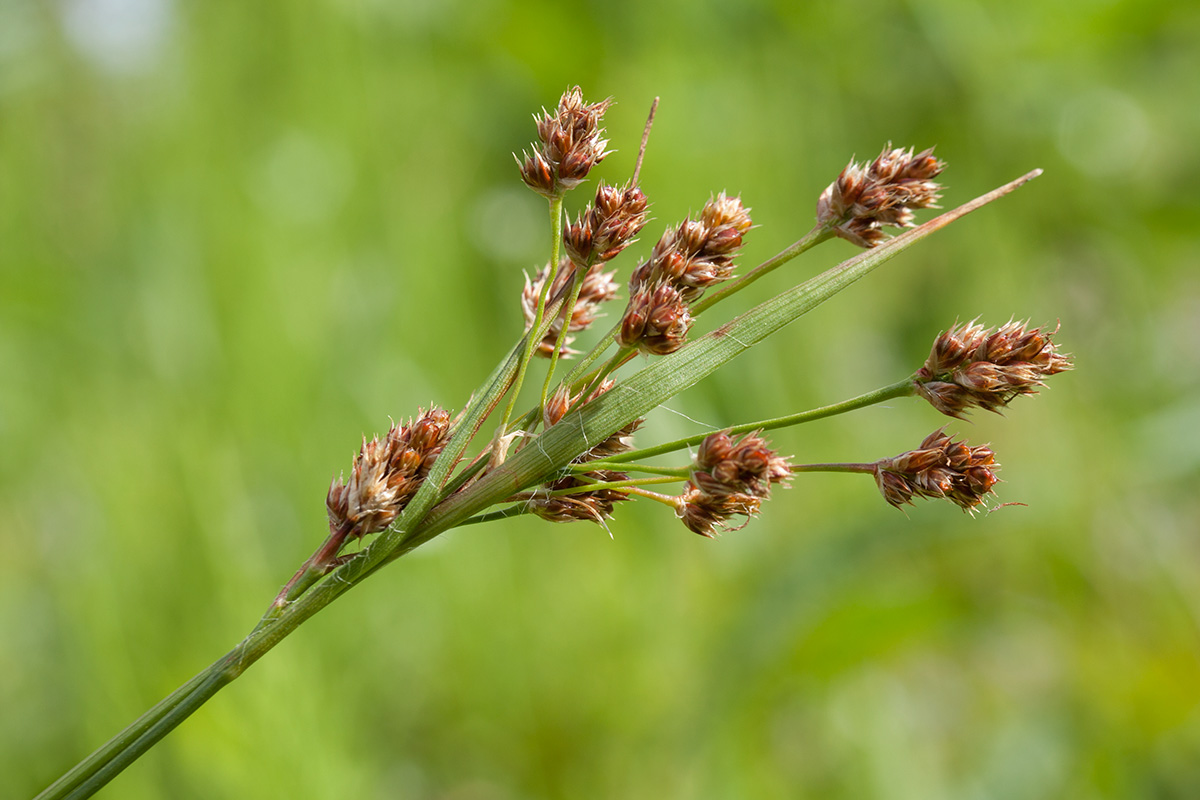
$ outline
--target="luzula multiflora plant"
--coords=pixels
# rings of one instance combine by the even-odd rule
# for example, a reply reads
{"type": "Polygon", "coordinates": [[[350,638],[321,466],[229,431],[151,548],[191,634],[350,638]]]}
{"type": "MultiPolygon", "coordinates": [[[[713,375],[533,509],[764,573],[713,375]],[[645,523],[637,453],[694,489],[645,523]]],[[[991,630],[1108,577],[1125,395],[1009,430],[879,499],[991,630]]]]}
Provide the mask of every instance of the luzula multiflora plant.
{"type": "Polygon", "coordinates": [[[625,304],[612,329],[585,353],[569,347],[621,293],[615,258],[632,246],[647,222],[648,202],[638,183],[646,136],[632,178],[616,186],[599,182],[593,199],[564,224],[564,199],[608,154],[602,119],[611,102],[587,103],[578,88],[565,92],[555,109],[536,117],[538,142],[518,160],[520,179],[549,202],[550,257],[512,298],[525,320],[524,333],[457,415],[435,407],[379,438],[365,439],[347,474],[335,478],[326,497],[330,535],[279,592],[256,627],[242,642],[49,787],[42,797],[88,797],[312,615],[385,565],[450,528],[524,514],[553,522],[598,523],[605,526],[623,500],[658,501],[688,529],[707,538],[747,524],[774,491],[805,471],[869,473],[885,501],[898,508],[920,498],[945,499],[971,513],[986,506],[998,481],[996,457],[989,446],[956,441],[938,428],[911,451],[865,463],[795,464],[774,450],[763,434],[903,396],[921,397],[942,414],[961,419],[975,407],[998,412],[1016,397],[1035,393],[1047,377],[1072,367],[1053,341],[1055,331],[1012,321],[992,330],[975,323],[954,325],[936,337],[926,363],[904,379],[840,403],[771,419],[729,422],[725,429],[635,449],[634,438],[655,438],[642,419],[649,412],[926,236],[1036,177],[1038,170],[916,227],[915,211],[937,207],[943,163],[931,153],[886,147],[870,164],[850,163],[816,201],[816,225],[792,245],[754,268],[742,272],[735,263],[753,221],[741,198],[717,193],[696,216],[668,226],[626,278],[625,304]],[[710,333],[693,336],[694,323],[724,299],[818,244],[837,236],[863,248],[859,254],[729,320],[718,315],[710,333]],[[548,361],[538,398],[523,414],[517,411],[518,395],[536,358],[548,361]],[[908,229],[889,239],[885,228],[908,229]]]}

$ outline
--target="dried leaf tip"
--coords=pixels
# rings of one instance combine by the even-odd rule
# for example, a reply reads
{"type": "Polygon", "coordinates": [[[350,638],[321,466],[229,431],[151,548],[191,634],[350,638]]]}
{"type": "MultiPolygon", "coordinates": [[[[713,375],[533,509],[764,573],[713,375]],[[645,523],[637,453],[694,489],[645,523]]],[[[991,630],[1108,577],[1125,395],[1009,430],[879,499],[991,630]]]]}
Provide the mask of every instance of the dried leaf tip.
{"type": "Polygon", "coordinates": [[[897,508],[905,504],[911,504],[914,497],[949,499],[965,511],[973,513],[999,480],[994,472],[999,468],[993,452],[987,445],[972,447],[961,441],[954,441],[944,433],[944,428],[933,432],[914,450],[875,462],[872,466],[878,488],[886,501],[897,508]]]}
{"type": "Polygon", "coordinates": [[[882,226],[905,228],[914,226],[914,209],[937,208],[936,202],[940,197],[941,187],[934,179],[945,169],[945,163],[935,158],[932,147],[914,156],[912,149],[894,149],[889,142],[878,157],[869,164],[863,166],[852,160],[835,181],[824,190],[817,205],[817,220],[819,225],[827,227],[838,236],[864,248],[873,247],[886,239],[882,226]]]}
{"type": "Polygon", "coordinates": [[[549,198],[561,197],[564,192],[578,185],[586,176],[592,167],[606,157],[608,141],[603,138],[604,131],[600,124],[603,114],[612,103],[611,99],[592,104],[585,103],[580,87],[574,87],[563,94],[554,113],[543,110],[543,115],[535,118],[540,144],[534,146],[532,154],[526,153],[518,160],[522,178],[531,189],[549,198]]]}
{"type": "Polygon", "coordinates": [[[914,377],[915,391],[941,413],[960,419],[973,406],[997,412],[1017,396],[1037,393],[1045,378],[1073,368],[1070,356],[1061,352],[1051,338],[1059,331],[1027,326],[1028,322],[1011,321],[996,329],[987,329],[973,321],[952,328],[938,336],[925,363],[914,377]]]}

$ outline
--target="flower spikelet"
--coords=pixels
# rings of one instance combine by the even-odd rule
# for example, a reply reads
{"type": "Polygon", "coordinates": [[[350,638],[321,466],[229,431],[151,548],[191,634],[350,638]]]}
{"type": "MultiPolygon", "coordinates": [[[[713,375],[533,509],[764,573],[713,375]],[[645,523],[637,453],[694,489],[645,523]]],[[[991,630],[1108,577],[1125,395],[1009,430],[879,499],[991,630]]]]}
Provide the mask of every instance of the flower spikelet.
{"type": "Polygon", "coordinates": [[[785,483],[791,476],[791,468],[787,459],[777,455],[758,433],[750,433],[736,441],[728,432],[717,432],[705,438],[698,449],[690,478],[683,492],[676,500],[677,513],[688,528],[699,535],[714,539],[720,526],[733,515],[749,517],[757,513],[763,500],[769,497],[771,484],[785,483]]]}
{"type": "Polygon", "coordinates": [[[558,197],[581,182],[593,166],[603,160],[608,154],[604,131],[600,124],[603,114],[612,103],[610,99],[593,104],[586,103],[578,86],[563,94],[554,113],[544,111],[541,117],[535,116],[540,143],[518,160],[522,179],[533,190],[549,198],[558,197]]]}
{"type": "Polygon", "coordinates": [[[914,223],[914,209],[937,208],[936,202],[940,197],[941,187],[934,179],[945,169],[945,163],[934,158],[932,147],[914,156],[912,148],[906,150],[894,149],[889,142],[878,157],[870,164],[862,165],[852,161],[820,196],[817,208],[817,220],[820,225],[829,227],[836,235],[864,248],[874,247],[887,238],[881,227],[889,226],[901,228],[912,227],[914,223]]]}
{"type": "Polygon", "coordinates": [[[896,507],[911,503],[914,497],[947,499],[969,512],[974,512],[999,480],[994,472],[999,468],[993,451],[986,445],[972,447],[961,441],[954,441],[940,428],[928,436],[917,449],[875,462],[873,471],[879,490],[887,502],[896,507]]]}
{"type": "Polygon", "coordinates": [[[601,180],[593,203],[573,221],[569,221],[564,231],[564,243],[567,254],[574,263],[584,267],[610,260],[635,241],[637,235],[646,223],[648,207],[647,199],[638,186],[610,187],[601,180]]]}
{"type": "MultiPolygon", "coordinates": [[[[628,480],[628,473],[610,470],[592,470],[578,475],[567,475],[545,484],[527,500],[530,510],[543,519],[558,522],[585,520],[600,522],[611,517],[615,503],[629,499],[625,493],[606,488],[555,495],[549,493],[557,490],[580,489],[597,482],[610,482],[628,480]]],[[[637,419],[573,460],[575,464],[613,456],[632,450],[632,436],[642,423],[643,419],[637,419]]],[[[581,395],[571,396],[566,387],[560,387],[548,400],[543,411],[543,421],[547,429],[561,421],[571,407],[579,403],[581,395]]],[[[614,382],[606,379],[587,398],[588,403],[613,388],[614,382]]]]}
{"type": "Polygon", "coordinates": [[[916,391],[940,412],[961,419],[967,410],[977,407],[997,413],[1017,396],[1035,394],[1044,383],[1044,378],[1072,368],[1070,356],[1061,352],[1052,340],[1057,331],[1028,326],[1027,322],[1010,322],[994,330],[987,329],[973,321],[952,328],[938,336],[925,363],[913,378],[916,391]]]}
{"type": "Polygon", "coordinates": [[[529,507],[532,512],[543,519],[554,522],[591,521],[599,523],[612,517],[615,503],[630,499],[622,492],[610,489],[601,489],[567,494],[551,495],[544,492],[559,490],[581,488],[597,481],[603,482],[628,480],[627,473],[605,470],[597,470],[585,473],[581,476],[567,476],[545,484],[542,490],[529,500],[529,507]]]}
{"type": "Polygon", "coordinates": [[[618,342],[623,346],[637,346],[645,352],[658,355],[674,352],[684,344],[692,322],[690,307],[708,287],[729,279],[733,275],[734,257],[752,223],[749,213],[738,198],[721,193],[707,202],[697,220],[688,219],[664,233],[652,250],[650,259],[634,270],[630,280],[630,297],[618,334],[618,342]]]}
{"type": "Polygon", "coordinates": [[[451,423],[449,413],[437,407],[420,412],[416,420],[405,426],[392,425],[387,435],[382,439],[375,437],[368,441],[364,437],[362,446],[354,461],[349,481],[339,478],[332,481],[327,497],[327,507],[331,531],[341,530],[359,538],[382,530],[392,523],[420,486],[448,439],[451,423]]]}

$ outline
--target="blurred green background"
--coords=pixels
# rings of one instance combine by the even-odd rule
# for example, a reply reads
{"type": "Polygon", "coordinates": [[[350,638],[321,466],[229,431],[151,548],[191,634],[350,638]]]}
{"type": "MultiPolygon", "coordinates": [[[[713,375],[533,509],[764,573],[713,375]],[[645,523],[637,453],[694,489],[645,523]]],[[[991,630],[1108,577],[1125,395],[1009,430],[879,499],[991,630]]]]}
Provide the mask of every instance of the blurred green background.
{"type": "MultiPolygon", "coordinates": [[[[1197,182],[1200,178],[1200,6],[1178,0],[846,3],[592,3],[347,0],[242,3],[171,0],[3,0],[0,4],[0,717],[0,796],[30,796],[240,639],[325,532],[323,500],[330,476],[347,468],[359,441],[433,401],[457,409],[518,333],[521,272],[546,258],[544,203],[520,184],[512,158],[534,137],[530,114],[578,82],[590,99],[616,98],[606,122],[616,152],[595,174],[617,182],[629,174],[649,101],[663,98],[642,178],[656,218],[621,264],[624,276],[662,231],[720,190],[739,193],[755,213],[743,265],[769,256],[810,228],[816,196],[852,156],[872,158],[886,141],[939,148],[950,207],[1040,165],[1043,178],[920,245],[654,415],[642,443],[832,402],[898,379],[921,364],[933,336],[956,320],[1062,322],[1059,340],[1079,364],[1039,396],[949,430],[994,446],[1004,467],[1000,501],[1026,503],[972,519],[945,503],[893,511],[863,476],[806,475],[771,500],[761,518],[713,543],[690,534],[661,507],[624,506],[610,529],[523,519],[453,532],[403,560],[320,614],[116,780],[103,796],[127,798],[361,797],[492,798],[1190,798],[1200,795],[1200,297],[1197,182]]],[[[944,420],[915,400],[774,434],[776,446],[803,461],[872,460],[911,448],[944,420]]],[[[834,241],[774,275],[728,309],[743,308],[855,252],[834,241]]]]}

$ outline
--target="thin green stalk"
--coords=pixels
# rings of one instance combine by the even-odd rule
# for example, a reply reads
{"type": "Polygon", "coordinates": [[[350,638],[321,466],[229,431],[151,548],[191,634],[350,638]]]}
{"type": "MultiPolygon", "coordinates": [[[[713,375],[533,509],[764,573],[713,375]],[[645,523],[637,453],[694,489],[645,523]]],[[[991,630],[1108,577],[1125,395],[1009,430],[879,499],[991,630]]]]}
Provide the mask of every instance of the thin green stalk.
{"type": "MultiPolygon", "coordinates": [[[[724,429],[733,434],[770,430],[804,423],[844,413],[889,400],[914,394],[913,378],[909,377],[895,383],[835,404],[787,416],[741,424],[724,429]]],[[[698,434],[651,447],[634,450],[594,462],[595,468],[628,468],[624,462],[628,460],[649,458],[683,449],[698,446],[710,433],[698,434]]]]}
{"type": "Polygon", "coordinates": [[[723,299],[743,289],[804,252],[834,236],[827,227],[817,226],[799,240],[784,250],[759,265],[749,272],[724,284],[718,289],[707,294],[690,307],[692,315],[697,316],[723,299]]]}
{"type": "Polygon", "coordinates": [[[581,358],[577,361],[563,381],[564,384],[573,384],[580,380],[593,363],[598,360],[613,342],[620,327],[620,320],[581,358]]]}
{"type": "Polygon", "coordinates": [[[874,465],[869,463],[830,463],[828,464],[819,464],[795,465],[790,468],[793,473],[808,472],[853,473],[874,473],[874,465]]]}
{"type": "Polygon", "coordinates": [[[542,388],[540,407],[544,409],[546,405],[550,387],[558,362],[560,353],[564,348],[572,317],[587,273],[591,265],[583,266],[575,265],[570,294],[563,309],[560,313],[564,321],[556,340],[542,388]]]}
{"type": "Polygon", "coordinates": [[[681,478],[687,477],[689,471],[687,467],[678,468],[623,462],[617,463],[612,459],[590,461],[568,465],[571,472],[582,473],[590,472],[599,469],[608,469],[610,464],[614,468],[618,468],[622,471],[634,471],[665,476],[671,476],[681,478]]]}
{"type": "Polygon", "coordinates": [[[578,479],[586,481],[586,485],[553,490],[541,496],[559,496],[585,493],[601,489],[612,489],[616,490],[651,485],[674,483],[684,480],[686,476],[677,476],[631,479],[616,481],[588,480],[586,475],[577,475],[578,479]]]}
{"type": "Polygon", "coordinates": [[[563,197],[559,195],[549,199],[552,233],[550,265],[545,283],[540,294],[535,314],[535,318],[521,356],[508,404],[497,430],[494,458],[503,459],[503,449],[502,438],[511,418],[530,362],[536,345],[540,338],[535,338],[534,333],[541,330],[543,318],[550,290],[556,278],[559,264],[559,256],[562,233],[562,219],[563,197]]]}

